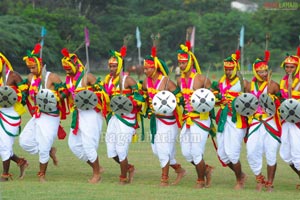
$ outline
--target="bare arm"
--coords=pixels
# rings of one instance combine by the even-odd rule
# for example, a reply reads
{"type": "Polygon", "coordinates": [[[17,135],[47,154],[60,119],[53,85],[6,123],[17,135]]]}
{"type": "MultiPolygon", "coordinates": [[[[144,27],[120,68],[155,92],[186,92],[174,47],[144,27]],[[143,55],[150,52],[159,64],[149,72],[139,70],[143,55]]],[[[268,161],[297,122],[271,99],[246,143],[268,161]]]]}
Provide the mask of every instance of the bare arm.
{"type": "Polygon", "coordinates": [[[11,71],[10,73],[7,81],[6,84],[10,86],[18,86],[16,85],[20,82],[22,82],[22,78],[19,73],[15,72],[16,71],[11,71]]]}
{"type": "Polygon", "coordinates": [[[136,85],[137,83],[132,77],[128,76],[127,75],[125,82],[125,87],[124,85],[125,89],[127,89],[131,87],[136,85]]]}
{"type": "Polygon", "coordinates": [[[211,82],[208,77],[205,76],[200,74],[197,74],[194,80],[194,81],[193,89],[195,90],[201,88],[210,88],[211,86],[211,82]]]}

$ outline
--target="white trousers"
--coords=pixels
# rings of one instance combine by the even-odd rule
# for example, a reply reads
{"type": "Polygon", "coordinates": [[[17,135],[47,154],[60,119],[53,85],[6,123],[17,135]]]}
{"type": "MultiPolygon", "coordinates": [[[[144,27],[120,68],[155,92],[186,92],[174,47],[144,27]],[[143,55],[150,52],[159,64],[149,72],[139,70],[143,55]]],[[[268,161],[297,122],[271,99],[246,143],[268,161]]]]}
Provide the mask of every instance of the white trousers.
{"type": "Polygon", "coordinates": [[[79,129],[76,135],[72,133],[73,129],[71,128],[68,140],[68,145],[71,150],[75,155],[77,157],[81,160],[85,161],[85,162],[89,161],[93,163],[97,158],[98,157],[98,153],[97,152],[101,133],[103,120],[102,114],[97,112],[93,110],[87,110],[85,111],[79,110],[79,129]]]}
{"type": "Polygon", "coordinates": [[[218,148],[217,152],[221,160],[226,164],[231,163],[235,164],[239,161],[241,149],[242,147],[243,138],[244,138],[246,133],[246,129],[240,129],[236,128],[236,124],[231,121],[231,117],[227,115],[227,120],[222,133],[218,132],[217,133],[217,142],[218,148]]]}
{"type": "MultiPolygon", "coordinates": [[[[182,129],[180,134],[180,138],[181,150],[183,155],[188,162],[194,162],[196,165],[200,163],[203,158],[204,153],[205,151],[205,147],[209,132],[204,130],[194,123],[194,124],[189,127],[191,128],[187,128],[185,123],[182,129]]],[[[210,123],[211,123],[210,119],[206,120],[199,120],[201,123],[208,127],[210,127],[210,123]]]]}
{"type": "Polygon", "coordinates": [[[300,130],[294,123],[286,122],[282,124],[281,148],[280,146],[280,155],[283,160],[289,164],[293,164],[298,171],[300,171],[300,130]]]}
{"type": "Polygon", "coordinates": [[[107,154],[109,158],[112,158],[118,156],[120,162],[126,159],[128,152],[129,146],[132,140],[132,137],[136,130],[132,127],[128,126],[119,120],[116,116],[112,116],[110,120],[109,121],[107,128],[106,136],[107,154]]]}
{"type": "Polygon", "coordinates": [[[23,149],[31,154],[35,154],[39,153],[39,162],[43,164],[47,163],[50,159],[50,155],[49,154],[54,141],[57,136],[58,129],[60,122],[60,117],[55,117],[42,113],[41,114],[39,118],[37,118],[33,117],[29,120],[21,133],[19,140],[20,145],[23,149]]]}
{"type": "MultiPolygon", "coordinates": [[[[246,144],[247,152],[247,157],[249,165],[251,169],[255,175],[259,175],[260,174],[262,169],[263,155],[265,154],[267,165],[272,166],[276,165],[277,156],[277,152],[280,144],[277,140],[273,138],[262,123],[259,123],[249,128],[249,132],[251,134],[248,139],[246,144]],[[259,127],[256,131],[255,129],[258,127],[259,125],[259,127]],[[256,132],[251,133],[254,130],[256,132]]],[[[277,130],[275,121],[273,119],[266,122],[272,127],[277,130]]],[[[252,123],[257,123],[258,121],[254,119],[252,123]]]]}
{"type": "MultiPolygon", "coordinates": [[[[161,168],[165,167],[168,162],[170,162],[170,166],[177,163],[175,158],[176,150],[175,146],[176,144],[176,139],[178,132],[178,127],[176,123],[172,125],[167,125],[160,121],[160,120],[156,119],[156,123],[157,131],[154,138],[154,144],[151,143],[152,150],[155,155],[159,158],[161,168]]],[[[164,119],[165,121],[169,121],[168,119],[164,119]]],[[[150,136],[151,138],[151,133],[150,136]]]]}
{"type": "MultiPolygon", "coordinates": [[[[19,130],[19,126],[12,126],[5,122],[4,120],[0,119],[1,121],[2,126],[0,126],[0,154],[2,161],[5,161],[9,159],[13,155],[13,151],[14,137],[8,135],[5,131],[5,130],[10,133],[14,135],[17,135],[19,130]],[[3,128],[4,126],[4,130],[3,128]]],[[[17,120],[11,119],[5,116],[6,115],[11,116],[12,117],[19,117],[18,113],[16,112],[15,111],[13,107],[9,107],[11,108],[1,108],[1,111],[4,115],[2,115],[3,118],[10,123],[16,123],[20,121],[20,119],[17,120]]]]}

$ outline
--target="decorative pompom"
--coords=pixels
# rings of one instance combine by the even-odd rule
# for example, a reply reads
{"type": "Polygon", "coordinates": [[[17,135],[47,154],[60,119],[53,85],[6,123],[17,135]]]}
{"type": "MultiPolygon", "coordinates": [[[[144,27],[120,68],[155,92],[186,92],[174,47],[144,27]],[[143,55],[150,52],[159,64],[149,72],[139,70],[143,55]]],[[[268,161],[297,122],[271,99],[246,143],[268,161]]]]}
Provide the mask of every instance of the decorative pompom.
{"type": "Polygon", "coordinates": [[[64,57],[69,57],[69,52],[67,48],[63,48],[61,51],[62,55],[64,55],[64,57]]]}
{"type": "Polygon", "coordinates": [[[126,52],[127,50],[126,46],[122,46],[120,50],[120,53],[123,58],[126,56],[126,52]]]}
{"type": "Polygon", "coordinates": [[[191,45],[190,41],[186,41],[186,45],[188,49],[189,52],[191,49],[191,45]]]}
{"type": "Polygon", "coordinates": [[[34,54],[39,54],[41,48],[41,44],[39,43],[37,43],[34,48],[33,53],[34,54]]]}
{"type": "Polygon", "coordinates": [[[240,58],[240,50],[236,50],[236,60],[238,61],[240,58]]]}
{"type": "Polygon", "coordinates": [[[299,56],[300,58],[300,46],[298,46],[297,49],[297,56],[299,56]]]}
{"type": "Polygon", "coordinates": [[[266,62],[268,62],[270,58],[270,51],[266,50],[265,51],[265,58],[264,58],[266,62]]]}
{"type": "Polygon", "coordinates": [[[156,47],[154,45],[151,50],[151,54],[153,58],[156,57],[156,47]]]}

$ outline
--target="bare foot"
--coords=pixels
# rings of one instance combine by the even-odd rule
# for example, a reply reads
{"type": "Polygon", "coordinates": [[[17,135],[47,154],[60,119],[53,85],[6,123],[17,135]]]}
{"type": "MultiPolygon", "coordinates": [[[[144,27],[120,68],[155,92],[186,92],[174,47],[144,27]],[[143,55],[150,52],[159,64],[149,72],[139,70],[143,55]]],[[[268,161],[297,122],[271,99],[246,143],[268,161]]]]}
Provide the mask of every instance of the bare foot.
{"type": "Polygon", "coordinates": [[[20,174],[19,179],[23,179],[25,175],[25,170],[29,165],[29,164],[26,159],[22,158],[21,158],[18,164],[18,165],[20,168],[20,174]]]}
{"type": "Polygon", "coordinates": [[[99,171],[100,174],[103,174],[105,170],[102,166],[98,167],[100,168],[99,171]]]}
{"type": "Polygon", "coordinates": [[[213,167],[209,165],[208,166],[207,164],[205,173],[206,181],[206,186],[208,189],[211,185],[212,174],[214,170],[214,167],[213,167]]]}
{"type": "Polygon", "coordinates": [[[40,175],[39,180],[41,183],[45,183],[46,181],[45,176],[41,176],[40,175]]]}
{"type": "Polygon", "coordinates": [[[177,173],[177,176],[175,180],[172,184],[173,185],[177,185],[186,174],[187,173],[185,169],[181,168],[181,170],[175,173],[177,173]]]}
{"type": "Polygon", "coordinates": [[[160,186],[161,187],[168,187],[169,185],[169,183],[164,181],[161,181],[160,186]]]}
{"type": "Polygon", "coordinates": [[[45,173],[41,172],[38,173],[39,180],[41,183],[45,183],[46,182],[45,173]]]}
{"type": "Polygon", "coordinates": [[[234,188],[236,190],[240,190],[244,188],[247,177],[247,175],[243,173],[241,177],[241,179],[239,182],[238,180],[234,188]]]}
{"type": "Polygon", "coordinates": [[[195,186],[196,189],[204,189],[205,187],[205,181],[197,181],[196,185],[195,186]]]}
{"type": "Polygon", "coordinates": [[[53,162],[53,163],[56,167],[58,164],[58,160],[56,156],[57,149],[54,147],[52,147],[50,151],[50,157],[52,158],[53,162]]]}
{"type": "Polygon", "coordinates": [[[273,185],[271,186],[267,186],[266,189],[267,192],[273,192],[273,187],[274,189],[273,185]]]}
{"type": "Polygon", "coordinates": [[[94,184],[99,183],[101,180],[101,175],[99,174],[94,174],[91,179],[88,180],[89,183],[94,184]]]}
{"type": "Polygon", "coordinates": [[[5,178],[1,177],[0,180],[0,182],[7,182],[8,180],[8,178],[5,178]]]}
{"type": "Polygon", "coordinates": [[[128,174],[128,183],[132,183],[134,177],[135,171],[135,169],[133,165],[130,169],[129,167],[128,174]]]}
{"type": "Polygon", "coordinates": [[[261,192],[262,188],[263,188],[264,184],[260,183],[257,183],[256,187],[256,191],[261,192]]]}

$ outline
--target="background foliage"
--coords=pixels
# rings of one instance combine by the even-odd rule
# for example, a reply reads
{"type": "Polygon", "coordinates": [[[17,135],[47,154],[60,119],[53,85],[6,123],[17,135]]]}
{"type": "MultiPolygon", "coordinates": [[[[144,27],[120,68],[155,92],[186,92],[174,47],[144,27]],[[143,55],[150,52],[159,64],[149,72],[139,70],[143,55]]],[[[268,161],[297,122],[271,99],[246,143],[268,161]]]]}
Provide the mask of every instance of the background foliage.
{"type": "Polygon", "coordinates": [[[46,0],[1,0],[0,5],[0,44],[1,50],[11,61],[15,69],[22,73],[27,71],[21,58],[26,54],[26,50],[32,50],[35,44],[41,40],[40,35],[41,27],[45,26],[47,32],[43,54],[43,58],[49,69],[58,71],[62,70],[60,60],[62,56],[60,50],[64,47],[76,52],[83,61],[85,61],[85,49],[83,43],[84,34],[83,30],[86,25],[89,29],[91,44],[89,50],[90,65],[93,72],[101,69],[106,69],[106,63],[109,49],[119,50],[122,45],[124,36],[131,33],[133,37],[128,46],[128,53],[126,65],[136,65],[138,61],[138,52],[136,47],[135,32],[136,26],[140,28],[142,44],[141,51],[142,58],[149,54],[152,44],[150,34],[159,32],[161,36],[158,52],[159,57],[165,59],[169,65],[176,65],[176,53],[180,44],[185,42],[186,29],[190,26],[196,26],[195,53],[204,69],[209,65],[220,67],[223,59],[231,54],[237,48],[239,33],[242,25],[245,25],[245,49],[244,54],[245,66],[253,62],[255,58],[263,56],[265,48],[265,36],[268,32],[271,36],[269,47],[271,54],[270,64],[273,69],[277,69],[287,52],[293,54],[299,42],[300,10],[286,10],[282,9],[272,10],[267,10],[264,5],[264,1],[259,0],[253,1],[259,4],[258,11],[251,13],[237,11],[230,8],[230,0],[155,0],[124,0],[120,1],[114,0],[46,0]]]}

